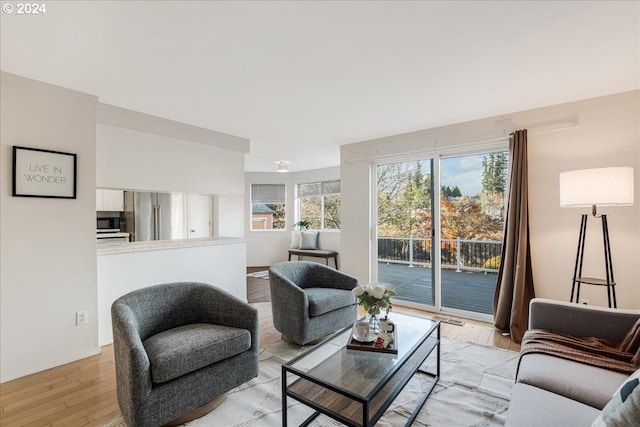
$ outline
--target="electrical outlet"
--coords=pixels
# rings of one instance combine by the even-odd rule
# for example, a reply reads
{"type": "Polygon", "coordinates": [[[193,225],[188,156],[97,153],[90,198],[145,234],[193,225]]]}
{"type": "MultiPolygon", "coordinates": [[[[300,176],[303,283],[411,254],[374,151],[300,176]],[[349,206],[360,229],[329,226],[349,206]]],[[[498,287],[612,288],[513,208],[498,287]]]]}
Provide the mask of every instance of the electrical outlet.
{"type": "Polygon", "coordinates": [[[584,305],[588,305],[590,304],[590,300],[586,299],[580,299],[580,303],[584,305]]]}
{"type": "Polygon", "coordinates": [[[76,312],[76,325],[84,325],[88,323],[88,312],[86,311],[78,311],[80,312],[76,312]]]}

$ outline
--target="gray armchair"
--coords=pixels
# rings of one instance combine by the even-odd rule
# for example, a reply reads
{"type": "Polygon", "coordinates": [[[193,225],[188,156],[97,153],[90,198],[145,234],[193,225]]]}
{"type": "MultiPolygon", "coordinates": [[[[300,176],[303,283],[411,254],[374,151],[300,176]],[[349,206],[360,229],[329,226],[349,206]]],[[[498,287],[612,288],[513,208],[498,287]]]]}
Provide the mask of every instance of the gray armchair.
{"type": "Polygon", "coordinates": [[[191,282],[162,284],[137,290],[118,298],[111,307],[115,357],[118,402],[124,419],[129,427],[159,426],[206,404],[218,396],[257,376],[259,371],[258,313],[256,309],[224,291],[208,284],[191,282]]]}
{"type": "Polygon", "coordinates": [[[357,312],[356,300],[350,291],[359,284],[356,278],[321,264],[303,261],[275,263],[269,270],[271,300],[274,326],[285,337],[299,344],[303,345],[341,329],[351,324],[356,320],[357,312]]]}

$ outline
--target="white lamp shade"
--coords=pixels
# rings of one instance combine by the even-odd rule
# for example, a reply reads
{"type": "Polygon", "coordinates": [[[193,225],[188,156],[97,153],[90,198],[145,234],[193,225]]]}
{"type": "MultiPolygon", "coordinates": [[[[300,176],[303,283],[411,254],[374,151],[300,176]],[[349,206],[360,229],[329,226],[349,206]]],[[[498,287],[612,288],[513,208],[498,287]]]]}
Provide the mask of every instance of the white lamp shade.
{"type": "Polygon", "coordinates": [[[611,167],[607,168],[599,168],[560,172],[560,205],[564,207],[599,206],[624,206],[633,205],[634,197],[633,167],[611,167]]]}

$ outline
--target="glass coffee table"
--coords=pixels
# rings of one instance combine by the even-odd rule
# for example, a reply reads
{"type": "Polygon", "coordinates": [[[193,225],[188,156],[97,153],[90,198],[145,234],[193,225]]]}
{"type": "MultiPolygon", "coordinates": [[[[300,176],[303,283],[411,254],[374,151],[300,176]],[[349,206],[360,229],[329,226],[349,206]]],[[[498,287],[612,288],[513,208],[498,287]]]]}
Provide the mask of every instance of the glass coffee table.
{"type": "Polygon", "coordinates": [[[282,424],[287,427],[287,398],[290,397],[314,409],[314,413],[300,425],[307,426],[321,413],[350,426],[373,426],[382,416],[386,410],[430,354],[436,349],[436,372],[419,370],[433,378],[406,425],[410,425],[432,391],[440,377],[440,325],[439,321],[394,312],[391,318],[396,322],[398,354],[350,349],[346,348],[352,336],[352,327],[347,328],[301,355],[282,365],[282,424]]]}

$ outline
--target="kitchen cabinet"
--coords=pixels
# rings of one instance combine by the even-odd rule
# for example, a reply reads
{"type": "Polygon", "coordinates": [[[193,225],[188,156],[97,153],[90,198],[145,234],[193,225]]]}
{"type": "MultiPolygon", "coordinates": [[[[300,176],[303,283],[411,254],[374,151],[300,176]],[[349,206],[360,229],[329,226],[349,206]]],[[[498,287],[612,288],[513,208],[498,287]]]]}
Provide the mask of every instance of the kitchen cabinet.
{"type": "Polygon", "coordinates": [[[96,211],[124,211],[124,191],[122,190],[96,189],[96,211]]]}

